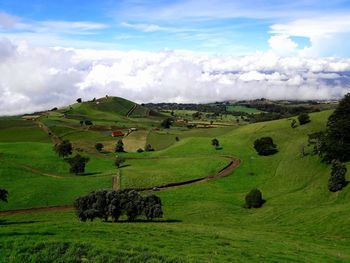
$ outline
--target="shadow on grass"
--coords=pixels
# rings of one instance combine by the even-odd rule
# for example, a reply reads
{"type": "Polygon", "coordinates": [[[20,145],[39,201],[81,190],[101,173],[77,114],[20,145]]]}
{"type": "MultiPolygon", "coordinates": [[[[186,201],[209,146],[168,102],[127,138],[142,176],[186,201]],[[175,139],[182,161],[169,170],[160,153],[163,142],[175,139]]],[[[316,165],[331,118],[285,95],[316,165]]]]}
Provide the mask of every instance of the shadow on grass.
{"type": "Polygon", "coordinates": [[[30,224],[41,222],[42,221],[14,221],[0,220],[0,226],[15,225],[30,224]]]}
{"type": "Polygon", "coordinates": [[[120,220],[116,222],[108,221],[104,223],[114,223],[118,224],[123,223],[180,223],[183,221],[181,220],[174,219],[160,220],[154,220],[138,219],[133,220],[135,221],[121,220],[120,220]]]}
{"type": "Polygon", "coordinates": [[[93,172],[89,173],[83,173],[75,174],[78,176],[86,176],[95,175],[102,174],[102,172],[93,172]]]}
{"type": "Polygon", "coordinates": [[[132,166],[129,164],[124,164],[126,165],[122,165],[118,168],[122,168],[132,166]]]}
{"type": "Polygon", "coordinates": [[[32,235],[41,236],[52,236],[56,234],[49,232],[18,232],[14,231],[16,232],[2,233],[1,232],[1,236],[13,237],[16,236],[34,236],[32,235]]]}
{"type": "Polygon", "coordinates": [[[214,149],[218,150],[222,150],[224,148],[222,147],[217,147],[214,149]]]}

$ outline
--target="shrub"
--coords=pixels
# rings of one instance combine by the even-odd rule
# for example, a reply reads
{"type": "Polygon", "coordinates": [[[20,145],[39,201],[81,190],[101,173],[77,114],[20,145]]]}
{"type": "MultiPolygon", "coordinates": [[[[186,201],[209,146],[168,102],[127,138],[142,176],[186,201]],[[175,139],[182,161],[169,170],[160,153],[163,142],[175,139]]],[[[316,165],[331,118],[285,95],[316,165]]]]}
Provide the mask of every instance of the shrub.
{"type": "Polygon", "coordinates": [[[301,113],[298,117],[299,124],[302,125],[306,124],[310,122],[310,118],[308,114],[306,113],[301,113]]]}
{"type": "Polygon", "coordinates": [[[85,125],[89,126],[93,125],[92,121],[88,120],[85,120],[85,125]]]}
{"type": "Polygon", "coordinates": [[[85,171],[85,168],[86,164],[89,160],[89,158],[88,157],[84,157],[78,154],[74,157],[69,159],[68,162],[69,163],[71,167],[70,168],[70,172],[73,173],[77,174],[86,172],[85,171]]]}
{"type": "Polygon", "coordinates": [[[121,166],[125,161],[125,159],[120,157],[117,157],[115,160],[115,164],[117,168],[120,168],[121,166]]]}
{"type": "Polygon", "coordinates": [[[76,101],[79,103],[82,103],[82,99],[80,98],[79,97],[76,101]]]}
{"type": "Polygon", "coordinates": [[[147,144],[145,148],[146,153],[147,152],[154,151],[154,150],[151,144],[147,144]]]}
{"type": "Polygon", "coordinates": [[[73,148],[71,142],[70,144],[69,140],[65,140],[60,143],[55,145],[54,148],[54,149],[59,156],[61,157],[65,157],[71,155],[72,153],[73,148]]]}
{"type": "Polygon", "coordinates": [[[345,177],[347,170],[346,166],[342,163],[338,161],[333,161],[331,174],[328,183],[328,187],[329,191],[334,192],[340,191],[343,188],[347,185],[346,179],[345,177]]]}
{"type": "Polygon", "coordinates": [[[291,127],[294,128],[298,127],[297,126],[296,123],[297,123],[295,119],[292,119],[291,123],[291,127]]]}
{"type": "Polygon", "coordinates": [[[0,189],[0,200],[4,202],[7,202],[8,195],[8,191],[5,189],[0,189]]]}
{"type": "Polygon", "coordinates": [[[277,151],[278,153],[277,147],[273,142],[272,138],[270,137],[263,137],[254,141],[254,147],[258,154],[261,155],[265,156],[275,154],[277,151]]]}
{"type": "Polygon", "coordinates": [[[139,153],[141,153],[145,151],[141,148],[140,148],[136,151],[139,153]]]}
{"type": "Polygon", "coordinates": [[[122,140],[121,139],[119,140],[118,141],[115,148],[115,152],[125,152],[124,149],[124,145],[122,140]]]}
{"type": "Polygon", "coordinates": [[[175,138],[175,139],[177,142],[181,140],[180,139],[177,135],[175,138]]]}
{"type": "Polygon", "coordinates": [[[95,145],[95,149],[100,152],[101,152],[104,146],[102,143],[96,143],[95,145]]]}
{"type": "Polygon", "coordinates": [[[252,189],[245,197],[245,208],[259,208],[263,205],[264,201],[262,197],[262,194],[260,190],[256,189],[252,189]]]}
{"type": "Polygon", "coordinates": [[[216,139],[212,139],[211,144],[215,147],[217,147],[215,148],[219,147],[219,140],[215,138],[216,139]]]}

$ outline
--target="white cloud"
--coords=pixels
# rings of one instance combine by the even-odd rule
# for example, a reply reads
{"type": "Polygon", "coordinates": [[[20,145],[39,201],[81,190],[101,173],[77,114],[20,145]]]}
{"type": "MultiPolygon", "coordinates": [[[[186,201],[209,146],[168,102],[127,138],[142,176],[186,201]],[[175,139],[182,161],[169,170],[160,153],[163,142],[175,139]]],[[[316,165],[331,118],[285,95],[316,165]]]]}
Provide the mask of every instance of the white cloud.
{"type": "Polygon", "coordinates": [[[206,102],[231,99],[251,99],[265,97],[273,99],[321,99],[338,98],[350,91],[350,59],[322,58],[316,59],[296,57],[281,57],[272,52],[262,53],[240,57],[202,55],[189,52],[170,51],[158,52],[151,52],[129,51],[130,52],[68,49],[58,48],[30,48],[24,42],[19,43],[0,38],[0,114],[15,114],[47,109],[72,103],[79,97],[86,99],[103,96],[107,94],[124,97],[139,102],[159,102],[163,101],[190,102],[206,102]]]}
{"type": "Polygon", "coordinates": [[[301,56],[311,56],[315,57],[320,56],[349,56],[349,49],[345,43],[348,43],[350,39],[350,15],[328,14],[330,15],[293,20],[292,22],[275,24],[271,26],[270,33],[274,34],[270,40],[276,37],[283,36],[288,36],[287,41],[290,36],[299,37],[304,37],[310,39],[310,45],[298,51],[301,56]]]}
{"type": "Polygon", "coordinates": [[[15,26],[19,19],[17,18],[19,17],[13,16],[12,15],[2,12],[0,12],[0,28],[13,28],[11,27],[15,26]]]}
{"type": "Polygon", "coordinates": [[[284,56],[293,55],[296,53],[298,46],[298,44],[292,41],[288,35],[275,35],[271,37],[268,42],[272,51],[279,55],[284,56]]]}

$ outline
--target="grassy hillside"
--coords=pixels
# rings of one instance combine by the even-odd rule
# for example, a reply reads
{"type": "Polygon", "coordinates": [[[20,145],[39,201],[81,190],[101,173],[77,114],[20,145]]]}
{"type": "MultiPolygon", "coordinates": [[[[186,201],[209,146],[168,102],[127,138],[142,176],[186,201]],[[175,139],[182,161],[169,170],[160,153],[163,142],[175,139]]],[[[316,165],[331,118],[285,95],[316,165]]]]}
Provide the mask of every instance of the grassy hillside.
{"type": "MultiPolygon", "coordinates": [[[[299,154],[303,145],[308,153],[312,150],[307,148],[307,134],[324,128],[330,111],[319,112],[311,115],[311,123],[292,129],[287,119],[241,126],[229,127],[224,132],[214,129],[209,131],[193,130],[192,136],[178,130],[170,130],[171,137],[179,133],[180,141],[169,144],[163,143],[163,150],[147,153],[126,153],[121,155],[127,157],[153,157],[158,159],[130,160],[125,163],[131,165],[122,169],[122,184],[129,186],[167,182],[175,176],[180,180],[206,172],[209,174],[219,170],[224,164],[220,156],[238,156],[243,162],[230,176],[209,182],[157,192],[162,199],[164,210],[164,217],[161,222],[109,223],[96,222],[80,223],[72,212],[59,211],[48,213],[20,214],[1,218],[0,261],[8,262],[39,261],[43,262],[59,258],[67,262],[241,262],[350,262],[350,227],[348,222],[350,214],[350,186],[345,187],[341,192],[331,193],[327,188],[330,167],[311,154],[303,157],[299,154]],[[253,148],[254,140],[263,136],[271,136],[278,147],[279,152],[271,157],[258,156],[253,148]],[[254,187],[261,189],[266,202],[261,209],[243,209],[245,194],[254,187]],[[217,150],[210,145],[213,135],[218,138],[223,149],[217,150]]],[[[33,142],[15,143],[0,143],[0,151],[7,164],[0,167],[0,178],[10,190],[9,205],[0,204],[1,209],[42,205],[47,195],[58,204],[69,204],[74,194],[107,187],[111,179],[108,173],[114,171],[109,156],[91,155],[92,161],[89,171],[102,173],[89,176],[78,177],[67,174],[63,161],[59,161],[50,151],[50,144],[33,142]],[[62,176],[59,180],[25,170],[19,163],[29,165],[31,153],[30,146],[39,152],[36,159],[45,158],[41,161],[31,163],[35,168],[62,176]]],[[[146,139],[157,141],[157,133],[146,139]]]]}

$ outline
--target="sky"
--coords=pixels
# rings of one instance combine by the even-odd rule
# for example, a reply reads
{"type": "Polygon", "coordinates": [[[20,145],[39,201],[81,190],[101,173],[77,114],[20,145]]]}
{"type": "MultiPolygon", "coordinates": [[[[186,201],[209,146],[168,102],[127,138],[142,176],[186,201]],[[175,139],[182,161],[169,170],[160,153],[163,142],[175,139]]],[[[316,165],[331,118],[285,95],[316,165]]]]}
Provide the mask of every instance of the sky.
{"type": "Polygon", "coordinates": [[[10,115],[62,106],[73,102],[78,97],[89,99],[106,95],[120,96],[139,102],[193,102],[197,103],[224,100],[254,99],[263,97],[273,99],[337,99],[350,91],[350,1],[338,0],[328,1],[302,0],[298,1],[254,0],[237,1],[221,0],[161,0],[157,1],[139,0],[69,0],[0,0],[0,115],[10,115]]]}

